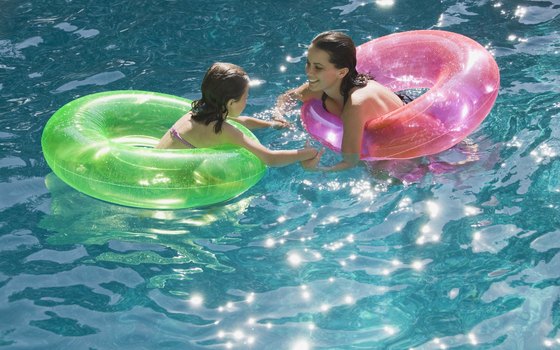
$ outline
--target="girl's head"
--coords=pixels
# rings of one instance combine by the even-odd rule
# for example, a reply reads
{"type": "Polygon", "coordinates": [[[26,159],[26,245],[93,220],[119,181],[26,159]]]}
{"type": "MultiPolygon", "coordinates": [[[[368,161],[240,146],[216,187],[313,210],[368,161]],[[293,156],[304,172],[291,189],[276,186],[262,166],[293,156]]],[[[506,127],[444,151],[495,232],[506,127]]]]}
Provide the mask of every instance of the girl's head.
{"type": "Polygon", "coordinates": [[[319,34],[313,39],[309,48],[310,52],[318,53],[318,56],[326,54],[328,58],[328,62],[334,66],[338,70],[337,73],[341,80],[340,92],[344,97],[346,101],[350,90],[355,87],[365,86],[370,77],[366,75],[358,73],[356,69],[357,62],[355,45],[352,39],[347,35],[341,32],[328,31],[319,34]]]}
{"type": "Polygon", "coordinates": [[[202,95],[201,99],[194,101],[192,105],[192,118],[198,122],[203,122],[206,126],[215,121],[214,130],[217,134],[220,132],[223,123],[228,116],[234,118],[240,115],[245,107],[248,95],[249,78],[244,70],[240,67],[236,65],[228,63],[216,62],[209,68],[204,77],[201,86],[201,91],[202,95]]]}

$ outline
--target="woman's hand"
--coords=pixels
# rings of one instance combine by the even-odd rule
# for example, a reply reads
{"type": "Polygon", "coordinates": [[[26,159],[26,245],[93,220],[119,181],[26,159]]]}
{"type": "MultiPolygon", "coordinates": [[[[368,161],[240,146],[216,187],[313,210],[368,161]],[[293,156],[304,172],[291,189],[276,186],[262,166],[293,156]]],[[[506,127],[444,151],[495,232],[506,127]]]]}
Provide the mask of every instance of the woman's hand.
{"type": "MultiPolygon", "coordinates": [[[[300,162],[302,167],[306,170],[310,171],[314,171],[317,170],[318,165],[320,162],[321,158],[325,151],[324,147],[322,150],[317,151],[314,157],[300,162]]],[[[306,146],[308,146],[308,142],[306,142],[306,146]]]]}

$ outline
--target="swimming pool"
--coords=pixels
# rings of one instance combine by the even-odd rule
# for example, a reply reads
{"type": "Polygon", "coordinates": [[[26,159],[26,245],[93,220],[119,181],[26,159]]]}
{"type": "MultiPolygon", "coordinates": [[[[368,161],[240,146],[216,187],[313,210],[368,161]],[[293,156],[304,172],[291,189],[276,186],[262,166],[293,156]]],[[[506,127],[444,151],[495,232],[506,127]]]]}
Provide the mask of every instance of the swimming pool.
{"type": "MultiPolygon", "coordinates": [[[[280,3],[239,1],[110,1],[50,1],[46,3],[4,0],[0,18],[0,347],[15,349],[443,349],[533,349],[560,348],[560,179],[560,1],[547,1],[288,1],[280,3]],[[466,142],[432,159],[407,162],[385,162],[333,174],[305,173],[298,165],[269,170],[263,180],[241,196],[229,202],[203,209],[167,211],[133,209],[94,200],[68,187],[52,174],[41,154],[40,136],[47,119],[60,107],[74,98],[95,92],[123,89],[152,90],[195,99],[202,75],[209,64],[218,60],[241,64],[254,80],[246,113],[269,117],[276,95],[303,82],[304,48],[317,32],[329,29],[346,30],[358,44],[392,32],[427,28],[449,30],[472,37],[493,52],[500,67],[501,89],[494,110],[466,142]]],[[[293,130],[257,132],[263,143],[277,149],[300,146],[307,139],[294,111],[289,117],[297,126],[293,130]]],[[[336,156],[327,152],[325,162],[334,161],[336,156]]]]}

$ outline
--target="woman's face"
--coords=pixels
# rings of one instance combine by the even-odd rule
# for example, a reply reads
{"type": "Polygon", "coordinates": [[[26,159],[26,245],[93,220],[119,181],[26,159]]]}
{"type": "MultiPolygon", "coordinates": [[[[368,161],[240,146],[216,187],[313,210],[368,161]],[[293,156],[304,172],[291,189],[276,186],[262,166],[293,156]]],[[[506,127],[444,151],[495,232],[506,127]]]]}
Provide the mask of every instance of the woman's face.
{"type": "Polygon", "coordinates": [[[334,66],[329,60],[330,58],[328,52],[317,48],[313,45],[311,45],[308,50],[306,68],[306,74],[308,79],[309,89],[312,91],[325,91],[334,88],[338,89],[341,81],[347,71],[345,68],[339,69],[334,66]]]}
{"type": "Polygon", "coordinates": [[[243,94],[240,99],[236,101],[236,100],[232,99],[228,102],[227,106],[228,112],[228,117],[234,118],[238,117],[242,113],[246,106],[247,100],[248,98],[249,86],[247,86],[243,94]]]}

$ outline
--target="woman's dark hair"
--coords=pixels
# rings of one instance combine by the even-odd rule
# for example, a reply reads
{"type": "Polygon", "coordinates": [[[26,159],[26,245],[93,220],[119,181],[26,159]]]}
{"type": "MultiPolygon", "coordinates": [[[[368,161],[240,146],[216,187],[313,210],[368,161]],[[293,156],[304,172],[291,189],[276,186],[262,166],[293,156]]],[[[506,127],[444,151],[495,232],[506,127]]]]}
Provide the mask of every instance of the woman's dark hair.
{"type": "Polygon", "coordinates": [[[214,132],[217,133],[221,132],[222,125],[226,118],[228,113],[227,106],[228,101],[232,99],[236,101],[242,97],[249,83],[248,77],[245,71],[240,67],[236,65],[228,63],[216,62],[209,68],[204,77],[201,86],[202,98],[192,102],[192,119],[197,122],[204,123],[206,126],[215,121],[214,132]]]}
{"type": "Polygon", "coordinates": [[[349,36],[341,32],[332,31],[328,31],[319,34],[313,39],[311,44],[318,49],[325,51],[329,54],[329,60],[337,69],[347,68],[348,72],[342,81],[340,91],[344,99],[344,103],[347,100],[350,90],[355,87],[362,87],[366,85],[368,81],[373,79],[370,75],[358,73],[356,69],[357,61],[355,44],[349,36]]]}

